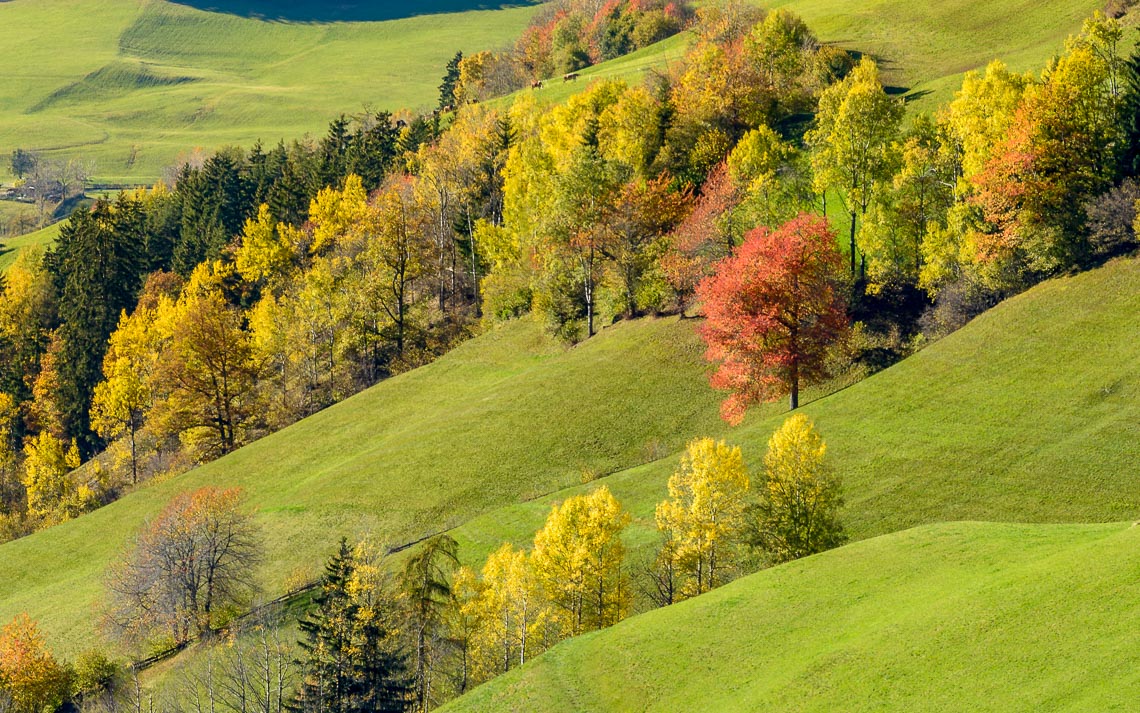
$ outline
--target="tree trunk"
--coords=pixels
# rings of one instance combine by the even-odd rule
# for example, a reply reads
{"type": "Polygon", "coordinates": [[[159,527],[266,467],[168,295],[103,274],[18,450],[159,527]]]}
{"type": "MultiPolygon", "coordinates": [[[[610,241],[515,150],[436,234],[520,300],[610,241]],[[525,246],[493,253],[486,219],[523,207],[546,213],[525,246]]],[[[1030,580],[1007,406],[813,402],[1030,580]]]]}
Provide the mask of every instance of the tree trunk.
{"type": "Polygon", "coordinates": [[[850,257],[851,273],[854,278],[856,272],[856,239],[857,217],[857,212],[853,209],[850,213],[850,240],[849,244],[850,248],[850,257]]]}

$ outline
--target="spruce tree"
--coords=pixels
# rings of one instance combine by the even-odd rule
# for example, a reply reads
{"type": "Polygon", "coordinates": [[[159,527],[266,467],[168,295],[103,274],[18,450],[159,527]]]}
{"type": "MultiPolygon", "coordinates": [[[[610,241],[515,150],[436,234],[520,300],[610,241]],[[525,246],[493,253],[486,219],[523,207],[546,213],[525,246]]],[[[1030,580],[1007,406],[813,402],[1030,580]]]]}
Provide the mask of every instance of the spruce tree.
{"type": "Polygon", "coordinates": [[[356,559],[346,540],[342,539],[338,550],[327,563],[315,601],[316,607],[299,625],[303,638],[299,643],[302,653],[300,663],[303,677],[291,707],[295,711],[328,713],[401,712],[408,709],[410,688],[405,658],[392,644],[393,637],[381,607],[367,606],[352,596],[348,588],[356,569],[356,559]]]}
{"type": "Polygon", "coordinates": [[[448,62],[443,80],[439,88],[440,92],[439,108],[442,112],[446,107],[454,105],[455,100],[455,90],[458,84],[460,77],[460,72],[459,65],[463,58],[462,52],[457,52],[455,56],[448,62]]]}

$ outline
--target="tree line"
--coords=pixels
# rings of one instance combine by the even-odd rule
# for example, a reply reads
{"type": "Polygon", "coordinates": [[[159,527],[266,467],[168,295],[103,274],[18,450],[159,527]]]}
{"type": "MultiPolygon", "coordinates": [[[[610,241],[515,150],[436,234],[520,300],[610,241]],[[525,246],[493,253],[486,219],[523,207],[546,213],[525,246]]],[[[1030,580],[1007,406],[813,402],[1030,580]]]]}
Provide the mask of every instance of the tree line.
{"type": "Polygon", "coordinates": [[[235,616],[255,602],[254,572],[262,561],[259,527],[240,490],[208,488],[176,495],[140,532],[107,574],[103,629],[119,653],[92,647],[71,664],[55,660],[33,620],[17,616],[0,634],[0,703],[16,713],[44,713],[72,701],[83,710],[228,711],[425,711],[535,657],[561,640],[611,626],[637,611],[701,595],[759,567],[782,563],[842,544],[840,483],[823,458],[827,447],[809,420],[801,414],[789,418],[770,438],[762,476],[754,489],[740,448],[706,438],[690,443],[668,485],[668,497],[656,506],[657,546],[649,561],[631,562],[623,537],[632,517],[604,484],[554,504],[530,551],[505,543],[490,554],[478,570],[461,565],[458,542],[446,534],[431,538],[398,563],[366,540],[353,546],[344,539],[329,559],[293,642],[283,610],[269,607],[235,625],[235,616]],[[195,639],[203,642],[199,660],[158,691],[145,690],[119,656],[139,659],[156,646],[185,646],[195,639]]]}

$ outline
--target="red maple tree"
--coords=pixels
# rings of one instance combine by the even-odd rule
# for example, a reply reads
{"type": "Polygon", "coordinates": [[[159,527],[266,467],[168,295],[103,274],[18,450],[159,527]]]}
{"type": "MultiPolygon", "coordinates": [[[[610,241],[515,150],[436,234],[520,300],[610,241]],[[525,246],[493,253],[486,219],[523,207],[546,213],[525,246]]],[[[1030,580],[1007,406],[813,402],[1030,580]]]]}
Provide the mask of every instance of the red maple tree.
{"type": "Polygon", "coordinates": [[[707,319],[700,332],[707,345],[706,358],[720,365],[710,379],[712,387],[733,392],[722,404],[722,416],[732,424],[741,422],[749,404],[771,401],[790,393],[792,410],[798,407],[800,383],[824,376],[828,348],[844,336],[850,327],[843,256],[837,247],[837,237],[824,219],[805,213],[774,231],[762,227],[750,232],[735,253],[718,264],[715,273],[701,282],[697,288],[707,319]]]}

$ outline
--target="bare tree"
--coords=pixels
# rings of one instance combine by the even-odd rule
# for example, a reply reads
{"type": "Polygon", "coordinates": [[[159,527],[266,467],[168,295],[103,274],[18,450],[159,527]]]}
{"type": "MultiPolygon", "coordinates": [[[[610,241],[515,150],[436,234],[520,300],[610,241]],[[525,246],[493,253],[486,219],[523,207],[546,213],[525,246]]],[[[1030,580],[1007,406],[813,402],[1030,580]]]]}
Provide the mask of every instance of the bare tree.
{"type": "Polygon", "coordinates": [[[177,646],[187,643],[194,634],[201,635],[212,630],[216,613],[221,609],[245,603],[254,592],[250,570],[261,561],[261,547],[252,516],[243,509],[243,493],[238,489],[204,488],[175,496],[163,511],[143,529],[135,545],[109,573],[107,584],[110,596],[106,620],[112,632],[129,642],[142,643],[160,633],[168,634],[177,646]]]}

